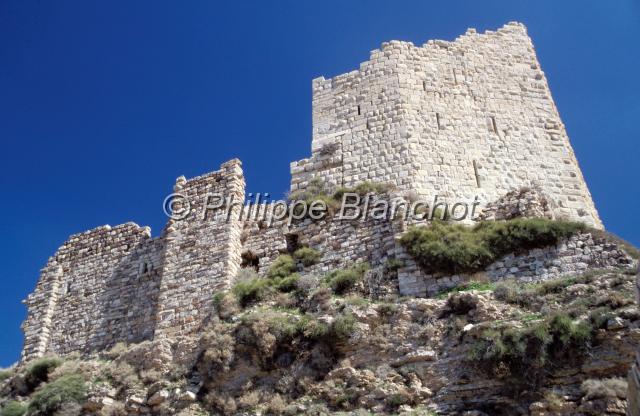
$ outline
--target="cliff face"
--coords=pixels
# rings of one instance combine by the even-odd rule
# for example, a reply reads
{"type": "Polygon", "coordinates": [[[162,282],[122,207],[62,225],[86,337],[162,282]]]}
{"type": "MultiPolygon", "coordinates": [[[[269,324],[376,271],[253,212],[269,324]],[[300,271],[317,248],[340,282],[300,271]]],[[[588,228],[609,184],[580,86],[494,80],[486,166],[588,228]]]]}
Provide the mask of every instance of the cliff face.
{"type": "MultiPolygon", "coordinates": [[[[86,385],[86,394],[75,407],[75,414],[320,414],[369,412],[390,414],[545,415],[625,415],[626,378],[640,338],[640,314],[633,301],[634,277],[629,269],[593,271],[562,279],[525,286],[508,283],[475,283],[432,299],[401,298],[375,302],[362,297],[364,281],[340,289],[309,278],[299,282],[294,292],[266,292],[256,297],[237,297],[239,290],[216,297],[215,313],[202,334],[129,345],[118,344],[112,350],[82,359],[72,357],[49,373],[45,386],[77,373],[86,385]]],[[[5,398],[35,397],[26,381],[30,370],[24,367],[5,381],[1,390],[5,398]]]]}

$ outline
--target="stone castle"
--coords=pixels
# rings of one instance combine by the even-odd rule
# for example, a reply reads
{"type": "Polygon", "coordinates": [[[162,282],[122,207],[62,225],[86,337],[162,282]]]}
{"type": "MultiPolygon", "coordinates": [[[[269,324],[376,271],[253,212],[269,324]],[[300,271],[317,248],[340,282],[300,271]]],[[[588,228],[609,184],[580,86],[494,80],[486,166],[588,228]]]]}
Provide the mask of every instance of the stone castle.
{"type": "MultiPolygon", "coordinates": [[[[331,187],[351,187],[365,181],[392,184],[395,196],[429,198],[436,194],[446,198],[469,199],[479,196],[485,218],[501,219],[520,214],[577,220],[599,229],[602,225],[524,25],[511,22],[495,32],[477,33],[472,28],[453,42],[430,41],[419,48],[408,42],[391,41],[371,53],[370,60],[360,65],[360,69],[331,79],[320,78],[313,80],[313,136],[311,157],[291,164],[291,191],[305,190],[314,179],[331,187]]],[[[261,275],[278,255],[308,245],[323,254],[319,262],[304,272],[318,274],[366,260],[371,265],[366,282],[372,297],[393,293],[425,297],[461,281],[466,277],[425,275],[397,242],[408,223],[402,220],[324,221],[277,222],[271,226],[239,216],[240,205],[233,206],[231,220],[224,221],[224,209],[212,210],[205,219],[201,215],[208,193],[232,194],[237,201],[245,201],[245,184],[240,160],[230,160],[217,171],[192,179],[178,178],[174,190],[189,199],[193,209],[185,219],[170,219],[161,236],[152,239],[150,229],[129,223],[113,227],[104,226],[69,237],[43,268],[35,290],[27,299],[28,316],[23,326],[25,337],[23,361],[49,353],[63,354],[101,350],[121,341],[132,342],[191,334],[201,329],[213,308],[212,299],[215,292],[229,288],[241,267],[254,267],[261,275]],[[383,264],[391,259],[403,260],[401,268],[389,276],[383,264]]],[[[608,267],[629,261],[617,247],[585,233],[555,246],[507,257],[487,268],[486,277],[495,280],[511,277],[527,280],[552,278],[592,267],[608,267]]]]}

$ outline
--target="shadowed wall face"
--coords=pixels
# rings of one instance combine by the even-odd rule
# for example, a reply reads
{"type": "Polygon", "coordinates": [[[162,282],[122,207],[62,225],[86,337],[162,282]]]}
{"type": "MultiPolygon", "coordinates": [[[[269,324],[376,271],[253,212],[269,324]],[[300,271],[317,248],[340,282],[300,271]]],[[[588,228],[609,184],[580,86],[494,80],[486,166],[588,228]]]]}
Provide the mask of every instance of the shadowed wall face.
{"type": "Polygon", "coordinates": [[[192,213],[182,221],[170,221],[161,237],[152,239],[149,228],[130,223],[114,227],[106,226],[72,236],[57,252],[42,271],[37,287],[26,301],[29,313],[24,325],[25,343],[21,359],[26,360],[48,353],[65,354],[76,351],[84,352],[104,349],[118,342],[132,343],[172,334],[188,334],[198,329],[210,311],[213,292],[228,287],[240,263],[240,238],[241,226],[236,208],[230,221],[223,221],[224,208],[210,211],[211,217],[204,221],[200,216],[206,194],[219,192],[225,195],[234,195],[235,201],[244,201],[244,180],[240,162],[233,160],[222,165],[221,170],[190,180],[180,180],[176,188],[193,202],[192,213]]]}

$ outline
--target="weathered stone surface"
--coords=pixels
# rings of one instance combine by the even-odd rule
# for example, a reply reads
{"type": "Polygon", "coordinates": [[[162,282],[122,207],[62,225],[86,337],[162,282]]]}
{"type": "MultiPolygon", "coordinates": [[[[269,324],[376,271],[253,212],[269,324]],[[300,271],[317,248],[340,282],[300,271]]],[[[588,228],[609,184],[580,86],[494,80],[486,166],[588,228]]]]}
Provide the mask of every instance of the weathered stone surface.
{"type": "Polygon", "coordinates": [[[356,70],[327,79],[321,77],[313,80],[313,136],[311,157],[291,163],[291,191],[304,189],[316,176],[335,186],[353,186],[363,181],[386,182],[431,200],[437,195],[456,202],[473,200],[476,195],[484,205],[522,186],[541,190],[548,199],[549,208],[554,217],[580,220],[598,228],[602,225],[577,162],[526,28],[521,24],[512,22],[497,30],[481,34],[472,29],[452,42],[430,41],[421,46],[399,41],[385,42],[356,70]]]}

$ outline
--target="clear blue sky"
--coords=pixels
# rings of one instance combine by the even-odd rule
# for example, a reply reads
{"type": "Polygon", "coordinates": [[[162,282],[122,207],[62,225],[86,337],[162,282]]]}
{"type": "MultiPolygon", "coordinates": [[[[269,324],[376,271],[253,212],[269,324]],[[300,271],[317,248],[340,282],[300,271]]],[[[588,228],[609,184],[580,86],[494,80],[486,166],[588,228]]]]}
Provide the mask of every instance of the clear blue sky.
{"type": "Polygon", "coordinates": [[[243,161],[249,190],[281,195],[288,187],[290,161],[309,156],[311,135],[310,104],[311,80],[319,75],[331,76],[355,69],[380,43],[394,38],[421,44],[431,38],[451,40],[472,26],[483,32],[515,19],[527,25],[590,189],[607,228],[632,242],[640,245],[639,195],[640,49],[640,5],[636,0],[602,1],[310,1],[267,1],[217,3],[213,1],[56,1],[0,0],[0,190],[0,251],[3,260],[0,269],[0,365],[8,365],[17,360],[23,339],[19,327],[26,313],[20,301],[34,288],[40,268],[70,234],[108,223],[113,225],[129,221],[152,226],[155,236],[166,222],[160,204],[179,175],[193,176],[217,169],[220,163],[237,156],[243,161]]]}

